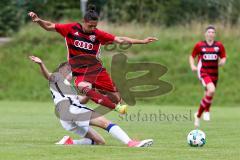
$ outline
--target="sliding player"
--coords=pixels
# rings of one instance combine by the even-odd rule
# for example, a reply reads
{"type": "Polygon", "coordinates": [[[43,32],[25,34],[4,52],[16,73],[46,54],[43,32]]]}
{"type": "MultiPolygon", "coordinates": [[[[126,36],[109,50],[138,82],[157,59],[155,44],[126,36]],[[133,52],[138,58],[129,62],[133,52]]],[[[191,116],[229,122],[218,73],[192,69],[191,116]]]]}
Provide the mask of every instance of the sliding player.
{"type": "Polygon", "coordinates": [[[149,146],[153,143],[153,139],[149,139],[141,141],[135,141],[129,138],[129,137],[118,125],[114,124],[108,120],[103,116],[92,110],[86,106],[80,103],[78,96],[76,92],[69,82],[72,78],[71,73],[71,68],[69,64],[65,62],[60,65],[55,73],[50,73],[40,58],[33,56],[28,57],[34,62],[39,64],[41,71],[43,75],[49,82],[50,89],[55,106],[56,106],[55,111],[59,118],[60,118],[60,122],[64,129],[71,131],[75,133],[84,138],[80,140],[73,140],[68,136],[64,136],[62,140],[60,140],[57,144],[103,144],[105,143],[104,139],[95,131],[89,125],[98,127],[107,130],[112,136],[125,144],[130,147],[145,147],[149,146]]]}

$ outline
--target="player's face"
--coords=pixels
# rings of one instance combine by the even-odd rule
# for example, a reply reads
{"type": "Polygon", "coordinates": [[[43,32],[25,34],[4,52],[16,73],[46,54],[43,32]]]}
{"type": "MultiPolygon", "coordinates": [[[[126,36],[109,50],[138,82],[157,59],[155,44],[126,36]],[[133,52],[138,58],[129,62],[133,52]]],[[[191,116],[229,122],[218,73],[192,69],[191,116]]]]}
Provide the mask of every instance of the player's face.
{"type": "Polygon", "coordinates": [[[215,38],[215,30],[213,29],[208,29],[205,34],[205,36],[206,40],[211,41],[213,41],[215,38]]]}
{"type": "Polygon", "coordinates": [[[70,65],[66,65],[62,67],[59,69],[59,71],[66,79],[70,81],[72,79],[72,75],[71,66],[70,65]]]}
{"type": "Polygon", "coordinates": [[[96,29],[98,22],[98,21],[91,20],[89,21],[85,21],[84,19],[83,28],[84,32],[88,33],[92,33],[94,29],[95,30],[96,29]]]}

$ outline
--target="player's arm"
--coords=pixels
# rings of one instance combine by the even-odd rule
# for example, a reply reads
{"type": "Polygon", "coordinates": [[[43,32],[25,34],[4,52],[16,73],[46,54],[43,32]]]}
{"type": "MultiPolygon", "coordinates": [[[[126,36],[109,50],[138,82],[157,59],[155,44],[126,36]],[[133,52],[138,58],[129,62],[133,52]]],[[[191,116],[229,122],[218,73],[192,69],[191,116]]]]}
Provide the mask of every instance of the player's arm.
{"type": "Polygon", "coordinates": [[[45,65],[41,59],[37,57],[33,56],[29,56],[30,60],[31,60],[37,64],[39,64],[42,75],[48,80],[49,80],[52,73],[50,73],[45,65]]]}
{"type": "Polygon", "coordinates": [[[117,36],[114,38],[114,42],[122,44],[123,43],[139,44],[145,44],[153,42],[158,40],[157,38],[153,37],[148,37],[144,39],[140,40],[142,39],[135,39],[128,37],[121,37],[117,36]]]}
{"type": "Polygon", "coordinates": [[[225,48],[222,44],[221,42],[220,45],[220,57],[218,65],[221,67],[221,66],[225,65],[226,61],[226,53],[225,48]]]}
{"type": "Polygon", "coordinates": [[[56,31],[55,27],[55,23],[49,22],[51,21],[46,21],[40,18],[39,18],[37,14],[33,12],[29,12],[28,14],[32,19],[32,21],[38,24],[43,28],[48,31],[56,31]]]}
{"type": "Polygon", "coordinates": [[[195,59],[191,54],[189,57],[189,61],[190,67],[192,71],[197,71],[197,68],[195,64],[195,59]]]}
{"type": "Polygon", "coordinates": [[[226,57],[222,58],[219,60],[218,66],[219,65],[220,66],[224,66],[226,62],[226,57]]]}
{"type": "Polygon", "coordinates": [[[194,47],[190,56],[189,57],[189,61],[190,67],[192,71],[197,71],[197,66],[195,64],[195,59],[196,57],[199,53],[199,43],[197,43],[194,47]]]}

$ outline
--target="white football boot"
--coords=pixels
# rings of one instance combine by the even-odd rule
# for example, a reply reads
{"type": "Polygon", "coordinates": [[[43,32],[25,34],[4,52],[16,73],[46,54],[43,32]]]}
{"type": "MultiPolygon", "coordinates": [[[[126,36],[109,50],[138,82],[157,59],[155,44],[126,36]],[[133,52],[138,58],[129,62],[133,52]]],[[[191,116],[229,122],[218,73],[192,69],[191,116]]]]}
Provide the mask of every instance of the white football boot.
{"type": "Polygon", "coordinates": [[[204,112],[203,115],[203,120],[208,121],[210,121],[210,112],[204,112]]]}
{"type": "Polygon", "coordinates": [[[201,127],[200,126],[200,118],[197,117],[197,113],[198,115],[197,111],[194,115],[194,120],[195,118],[194,123],[195,128],[201,127]]]}

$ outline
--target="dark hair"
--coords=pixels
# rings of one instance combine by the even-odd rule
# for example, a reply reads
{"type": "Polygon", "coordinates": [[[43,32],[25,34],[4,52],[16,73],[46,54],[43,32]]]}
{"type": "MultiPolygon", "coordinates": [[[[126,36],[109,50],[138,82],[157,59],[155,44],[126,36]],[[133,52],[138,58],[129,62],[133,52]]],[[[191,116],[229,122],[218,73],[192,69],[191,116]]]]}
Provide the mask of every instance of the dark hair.
{"type": "Polygon", "coordinates": [[[89,21],[94,20],[92,21],[97,21],[99,17],[97,12],[96,11],[96,6],[94,5],[90,5],[92,4],[88,5],[87,11],[85,15],[84,14],[84,19],[85,21],[89,21]]]}
{"type": "Polygon", "coordinates": [[[205,28],[205,32],[206,31],[210,29],[212,29],[216,31],[216,30],[215,26],[211,25],[209,25],[205,28]]]}
{"type": "Polygon", "coordinates": [[[68,62],[64,62],[60,64],[59,63],[58,69],[59,69],[69,64],[68,62]]]}
{"type": "Polygon", "coordinates": [[[54,72],[58,72],[60,68],[64,67],[65,66],[70,64],[67,62],[63,62],[60,64],[59,65],[54,71],[54,72]]]}

